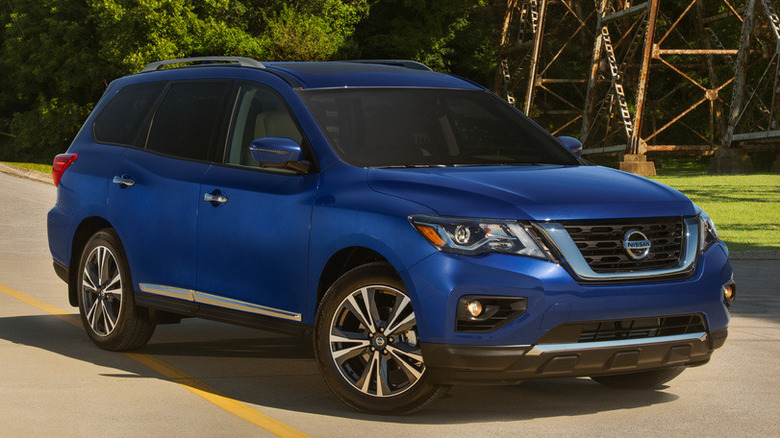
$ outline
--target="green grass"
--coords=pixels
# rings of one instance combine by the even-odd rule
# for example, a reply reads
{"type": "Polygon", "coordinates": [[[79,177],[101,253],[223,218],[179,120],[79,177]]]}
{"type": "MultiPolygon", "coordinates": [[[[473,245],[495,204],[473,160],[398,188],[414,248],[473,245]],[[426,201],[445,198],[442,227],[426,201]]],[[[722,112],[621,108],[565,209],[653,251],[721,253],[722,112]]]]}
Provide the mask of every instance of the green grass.
{"type": "Polygon", "coordinates": [[[780,250],[780,174],[726,175],[708,175],[699,169],[675,169],[665,168],[659,171],[660,175],[652,179],[680,190],[703,209],[714,221],[721,239],[726,242],[730,250],[736,251],[749,250],[780,250]]]}
{"type": "Polygon", "coordinates": [[[34,163],[7,162],[4,163],[6,164],[24,168],[42,172],[51,174],[52,170],[52,166],[50,165],[34,163]]]}

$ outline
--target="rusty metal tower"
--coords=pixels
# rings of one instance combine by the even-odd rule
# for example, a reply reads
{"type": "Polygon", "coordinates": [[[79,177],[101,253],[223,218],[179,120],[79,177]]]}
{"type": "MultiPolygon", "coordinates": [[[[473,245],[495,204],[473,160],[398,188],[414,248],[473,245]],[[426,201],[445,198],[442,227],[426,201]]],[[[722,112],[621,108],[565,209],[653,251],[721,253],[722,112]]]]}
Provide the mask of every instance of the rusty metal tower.
{"type": "Polygon", "coordinates": [[[639,174],[654,174],[653,163],[646,160],[646,152],[715,154],[722,171],[744,171],[745,154],[734,147],[753,142],[775,147],[780,136],[780,70],[780,34],[776,10],[771,0],[697,0],[633,2],[629,0],[508,0],[504,23],[495,89],[556,134],[576,135],[584,142],[584,154],[626,153],[620,167],[639,174]]]}

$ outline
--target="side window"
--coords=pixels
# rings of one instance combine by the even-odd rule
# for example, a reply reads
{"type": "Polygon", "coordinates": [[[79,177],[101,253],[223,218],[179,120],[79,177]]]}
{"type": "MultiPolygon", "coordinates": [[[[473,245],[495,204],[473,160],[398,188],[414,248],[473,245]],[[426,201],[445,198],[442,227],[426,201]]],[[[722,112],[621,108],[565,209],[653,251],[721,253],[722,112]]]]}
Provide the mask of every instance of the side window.
{"type": "Polygon", "coordinates": [[[228,140],[228,145],[225,159],[226,163],[248,166],[259,166],[253,160],[248,146],[252,140],[265,137],[288,137],[302,145],[303,136],[297,125],[293,116],[279,96],[265,87],[253,85],[243,85],[237,100],[228,140]]]}
{"type": "Polygon", "coordinates": [[[96,118],[93,127],[93,134],[96,142],[126,145],[137,145],[145,139],[146,130],[142,129],[149,113],[157,99],[165,84],[164,82],[157,82],[129,86],[120,90],[109,102],[96,118]]]}
{"type": "Polygon", "coordinates": [[[217,132],[222,121],[223,109],[230,86],[228,82],[198,82],[194,83],[177,83],[172,85],[155,114],[146,147],[149,150],[179,157],[201,160],[208,160],[210,146],[214,143],[217,132]]]}

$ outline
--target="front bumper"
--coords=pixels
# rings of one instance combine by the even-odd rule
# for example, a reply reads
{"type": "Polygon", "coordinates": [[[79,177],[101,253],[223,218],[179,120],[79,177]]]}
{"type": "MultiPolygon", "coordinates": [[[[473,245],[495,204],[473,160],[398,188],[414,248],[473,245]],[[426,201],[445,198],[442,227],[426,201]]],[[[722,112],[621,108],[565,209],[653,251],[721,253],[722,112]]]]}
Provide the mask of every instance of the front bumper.
{"type": "Polygon", "coordinates": [[[512,384],[531,379],[585,376],[629,373],[676,366],[694,366],[706,363],[715,349],[723,345],[727,336],[727,328],[716,331],[640,339],[628,339],[612,341],[559,344],[538,344],[534,346],[473,346],[425,343],[421,345],[426,367],[434,384],[512,384]]]}
{"type": "Polygon", "coordinates": [[[723,285],[731,281],[733,273],[724,244],[719,242],[698,257],[694,270],[687,278],[616,282],[612,283],[578,282],[560,265],[542,260],[503,254],[490,254],[479,256],[463,256],[441,252],[435,253],[400,273],[410,293],[415,311],[420,339],[423,343],[483,346],[530,346],[535,344],[552,329],[561,324],[574,322],[663,317],[673,315],[700,314],[704,321],[704,331],[709,332],[727,328],[730,317],[722,292],[723,285]],[[528,301],[525,312],[495,330],[480,333],[458,330],[456,326],[458,302],[464,296],[522,297],[528,301]]]}

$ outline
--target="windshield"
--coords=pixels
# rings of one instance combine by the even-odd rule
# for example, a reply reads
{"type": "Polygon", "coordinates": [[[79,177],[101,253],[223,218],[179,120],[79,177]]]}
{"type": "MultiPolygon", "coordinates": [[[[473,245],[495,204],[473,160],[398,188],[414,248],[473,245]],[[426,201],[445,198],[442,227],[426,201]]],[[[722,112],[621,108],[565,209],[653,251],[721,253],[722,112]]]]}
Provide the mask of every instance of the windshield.
{"type": "Polygon", "coordinates": [[[485,91],[467,90],[403,88],[346,88],[336,89],[302,90],[300,94],[321,128],[340,157],[349,164],[365,167],[474,166],[547,164],[578,165],[577,159],[549,135],[499,98],[485,91]]]}

